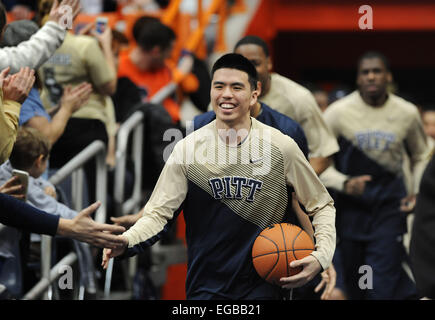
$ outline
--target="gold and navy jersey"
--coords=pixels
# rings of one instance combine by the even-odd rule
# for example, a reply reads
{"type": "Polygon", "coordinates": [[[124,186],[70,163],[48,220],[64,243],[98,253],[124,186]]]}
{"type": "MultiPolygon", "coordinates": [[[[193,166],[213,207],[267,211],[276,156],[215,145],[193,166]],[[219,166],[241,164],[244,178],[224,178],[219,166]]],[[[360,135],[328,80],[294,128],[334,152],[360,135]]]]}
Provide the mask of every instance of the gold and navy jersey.
{"type": "Polygon", "coordinates": [[[337,206],[343,213],[337,216],[337,227],[340,231],[340,236],[362,239],[372,236],[390,233],[402,233],[406,231],[406,221],[403,214],[399,213],[400,199],[407,195],[402,172],[404,155],[408,153],[413,166],[414,186],[417,193],[422,173],[428,160],[428,151],[425,134],[417,108],[412,104],[393,94],[389,94],[387,101],[382,106],[374,107],[366,104],[361,97],[360,92],[356,91],[330,105],[324,113],[325,119],[339,142],[340,152],[335,155],[334,160],[336,170],[330,168],[321,175],[322,179],[328,187],[328,180],[335,181],[336,189],[342,190],[344,181],[350,176],[369,175],[373,178],[368,182],[364,194],[359,197],[355,197],[339,194],[336,200],[337,206]]]}
{"type": "Polygon", "coordinates": [[[273,224],[285,221],[289,198],[289,187],[293,187],[300,201],[313,219],[316,242],[316,251],[312,253],[325,270],[331,262],[335,246],[335,210],[332,199],[293,139],[251,117],[252,125],[246,138],[238,145],[231,146],[225,143],[218,134],[215,121],[195,131],[177,143],[162,172],[149,201],[145,207],[143,217],[124,234],[129,240],[129,256],[154,242],[174,217],[174,213],[182,207],[186,224],[186,238],[188,249],[188,272],[186,282],[187,297],[191,299],[208,299],[212,297],[235,299],[275,297],[279,290],[258,277],[252,265],[251,250],[256,237],[263,229],[273,224]]]}

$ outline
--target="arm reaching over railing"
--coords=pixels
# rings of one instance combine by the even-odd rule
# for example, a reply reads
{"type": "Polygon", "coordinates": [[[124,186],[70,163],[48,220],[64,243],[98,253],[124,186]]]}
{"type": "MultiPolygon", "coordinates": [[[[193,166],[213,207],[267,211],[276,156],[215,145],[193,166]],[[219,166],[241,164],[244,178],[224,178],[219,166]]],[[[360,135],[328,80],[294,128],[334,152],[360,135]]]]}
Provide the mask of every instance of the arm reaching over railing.
{"type": "Polygon", "coordinates": [[[6,195],[0,194],[0,222],[10,226],[36,233],[51,235],[62,235],[79,241],[83,241],[96,246],[110,248],[114,248],[123,243],[118,237],[109,233],[120,233],[126,230],[120,226],[97,223],[89,216],[100,206],[99,202],[95,203],[82,211],[72,220],[60,218],[37,209],[6,195]]]}
{"type": "Polygon", "coordinates": [[[101,204],[99,201],[81,211],[73,220],[65,219],[60,218],[57,233],[59,235],[68,237],[100,247],[113,248],[113,249],[123,244],[123,240],[113,234],[120,234],[126,229],[120,226],[103,224],[95,222],[90,216],[101,204]]]}

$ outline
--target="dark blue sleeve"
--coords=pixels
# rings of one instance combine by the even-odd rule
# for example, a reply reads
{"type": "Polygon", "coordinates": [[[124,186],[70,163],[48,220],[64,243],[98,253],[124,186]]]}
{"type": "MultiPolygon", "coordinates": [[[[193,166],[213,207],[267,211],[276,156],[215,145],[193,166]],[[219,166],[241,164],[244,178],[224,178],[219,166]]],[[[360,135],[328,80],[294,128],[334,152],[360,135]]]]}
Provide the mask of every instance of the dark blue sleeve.
{"type": "Polygon", "coordinates": [[[26,231],[34,233],[43,234],[54,236],[56,235],[59,221],[59,217],[57,216],[46,213],[10,196],[0,193],[0,223],[26,231]]]}
{"type": "Polygon", "coordinates": [[[306,137],[304,132],[301,126],[297,122],[281,113],[271,108],[262,102],[262,111],[257,118],[257,120],[265,124],[275,128],[282,132],[282,133],[291,137],[297,144],[308,160],[308,145],[306,137]]]}
{"type": "Polygon", "coordinates": [[[204,126],[213,121],[216,117],[214,111],[210,111],[199,115],[194,118],[194,130],[196,130],[204,126]]]}
{"type": "Polygon", "coordinates": [[[308,152],[309,152],[307,140],[305,134],[303,130],[300,126],[298,126],[295,133],[294,138],[295,141],[298,145],[301,150],[304,154],[307,159],[308,159],[308,152]]]}

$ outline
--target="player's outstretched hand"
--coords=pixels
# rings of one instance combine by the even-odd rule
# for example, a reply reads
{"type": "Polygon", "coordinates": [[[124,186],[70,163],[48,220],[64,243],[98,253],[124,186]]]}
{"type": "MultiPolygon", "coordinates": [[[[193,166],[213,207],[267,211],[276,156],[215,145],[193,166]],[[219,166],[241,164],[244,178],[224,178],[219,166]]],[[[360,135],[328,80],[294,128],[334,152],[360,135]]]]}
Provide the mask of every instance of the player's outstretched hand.
{"type": "Polygon", "coordinates": [[[125,227],[98,223],[93,220],[90,215],[102,204],[97,202],[78,213],[74,219],[60,219],[58,229],[58,234],[64,236],[72,238],[98,247],[107,248],[115,248],[123,245],[123,241],[119,236],[115,235],[125,231],[125,227]]]}
{"type": "Polygon", "coordinates": [[[321,273],[322,280],[321,281],[316,287],[313,292],[318,292],[323,288],[325,289],[324,290],[321,296],[321,300],[328,300],[335,287],[337,275],[334,267],[332,263],[331,266],[327,269],[321,273]]]}
{"type": "Polygon", "coordinates": [[[301,272],[293,276],[288,277],[284,277],[280,279],[280,284],[282,288],[287,289],[295,288],[300,287],[304,285],[308,282],[312,280],[322,269],[320,264],[314,256],[310,255],[302,259],[293,261],[290,263],[290,267],[294,268],[299,267],[303,268],[301,272]]]}
{"type": "Polygon", "coordinates": [[[128,240],[125,236],[120,236],[118,237],[123,240],[122,245],[115,248],[110,249],[106,248],[103,251],[102,262],[101,267],[102,265],[103,269],[107,269],[109,262],[110,259],[118,256],[124,253],[125,250],[128,246],[128,240]]]}

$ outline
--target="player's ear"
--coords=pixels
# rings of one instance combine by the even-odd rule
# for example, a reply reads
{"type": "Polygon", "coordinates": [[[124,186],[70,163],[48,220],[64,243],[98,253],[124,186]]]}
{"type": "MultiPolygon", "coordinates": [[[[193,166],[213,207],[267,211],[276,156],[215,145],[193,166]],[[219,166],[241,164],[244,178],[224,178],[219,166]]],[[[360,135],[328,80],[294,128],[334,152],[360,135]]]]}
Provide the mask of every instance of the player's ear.
{"type": "Polygon", "coordinates": [[[267,57],[267,62],[266,60],[267,68],[268,72],[271,72],[273,68],[273,65],[271,57],[269,57],[271,56],[267,57]]]}
{"type": "Polygon", "coordinates": [[[252,91],[251,96],[250,106],[252,107],[253,106],[257,103],[258,98],[259,94],[259,92],[261,92],[261,84],[259,88],[258,84],[257,82],[257,88],[252,91]],[[259,90],[260,87],[260,91],[259,90]]]}
{"type": "Polygon", "coordinates": [[[262,91],[262,85],[260,81],[257,81],[257,86],[258,96],[260,96],[262,91]]]}
{"type": "Polygon", "coordinates": [[[390,82],[390,85],[393,81],[393,77],[391,72],[388,72],[387,75],[387,80],[389,84],[390,82]]]}

